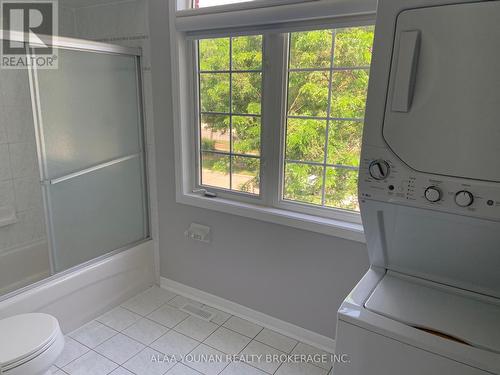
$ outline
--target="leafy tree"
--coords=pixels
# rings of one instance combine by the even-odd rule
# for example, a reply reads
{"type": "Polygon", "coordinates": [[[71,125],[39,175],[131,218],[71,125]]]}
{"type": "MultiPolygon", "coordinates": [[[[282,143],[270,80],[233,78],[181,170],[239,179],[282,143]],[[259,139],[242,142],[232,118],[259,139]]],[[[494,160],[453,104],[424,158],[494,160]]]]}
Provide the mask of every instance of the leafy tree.
{"type": "MultiPolygon", "coordinates": [[[[286,134],[286,158],[285,175],[284,198],[292,200],[353,210],[357,210],[357,171],[361,142],[362,129],[373,41],[373,27],[355,27],[333,30],[324,30],[290,33],[290,53],[288,83],[288,116],[286,134]]],[[[201,114],[202,132],[201,146],[204,151],[231,152],[242,156],[234,156],[204,153],[202,157],[203,170],[208,174],[212,171],[228,175],[232,171],[233,189],[258,194],[260,159],[246,155],[256,156],[260,155],[262,78],[262,36],[244,36],[240,37],[209,39],[199,41],[201,112],[220,112],[228,115],[201,114]]],[[[230,188],[228,180],[213,182],[219,186],[230,188]]]]}

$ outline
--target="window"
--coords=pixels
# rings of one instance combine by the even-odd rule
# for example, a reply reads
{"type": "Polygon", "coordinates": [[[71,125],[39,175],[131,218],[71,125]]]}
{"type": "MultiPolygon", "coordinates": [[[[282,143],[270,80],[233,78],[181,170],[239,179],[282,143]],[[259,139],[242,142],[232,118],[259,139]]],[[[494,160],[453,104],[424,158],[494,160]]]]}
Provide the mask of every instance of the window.
{"type": "Polygon", "coordinates": [[[364,238],[357,200],[357,184],[362,130],[374,32],[375,6],[367,2],[351,7],[344,2],[291,0],[257,0],[224,6],[210,6],[202,0],[197,4],[203,9],[189,9],[194,0],[180,0],[185,6],[170,18],[172,51],[174,121],[176,162],[176,200],[181,203],[342,237],[363,242],[364,238]]]}
{"type": "Polygon", "coordinates": [[[353,27],[343,29],[289,33],[288,90],[285,152],[284,159],[283,199],[287,200],[340,209],[359,211],[357,195],[357,183],[362,131],[373,39],[373,27],[353,27]]]}
{"type": "MultiPolygon", "coordinates": [[[[278,198],[274,201],[294,204],[297,211],[315,209],[315,214],[328,215],[329,209],[358,212],[357,183],[363,123],[373,40],[373,26],[360,26],[344,28],[293,32],[283,35],[283,48],[288,51],[281,56],[282,61],[267,55],[267,61],[285,67],[283,84],[287,88],[271,93],[283,96],[284,110],[281,114],[282,124],[264,123],[261,112],[263,91],[263,35],[202,39],[198,41],[198,67],[199,121],[198,132],[199,186],[259,196],[261,191],[261,180],[267,178],[276,181],[273,192],[278,198]],[[261,171],[262,144],[267,141],[261,137],[263,127],[281,126],[280,138],[285,139],[280,155],[264,155],[268,161],[278,157],[282,176],[276,176],[278,169],[265,172],[261,171]]],[[[267,75],[272,87],[277,85],[276,77],[267,75]]]]}
{"type": "Polygon", "coordinates": [[[199,113],[199,169],[200,185],[259,195],[260,189],[261,120],[262,76],[262,35],[226,38],[208,39],[198,41],[199,113]]]}

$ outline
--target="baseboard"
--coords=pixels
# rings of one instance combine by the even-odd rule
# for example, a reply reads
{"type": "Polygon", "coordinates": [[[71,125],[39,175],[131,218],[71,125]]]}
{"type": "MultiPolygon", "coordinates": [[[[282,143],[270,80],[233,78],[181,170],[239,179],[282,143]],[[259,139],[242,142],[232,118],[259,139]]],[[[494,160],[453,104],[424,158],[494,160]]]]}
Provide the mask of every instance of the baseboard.
{"type": "Polygon", "coordinates": [[[252,309],[231,301],[169,279],[161,277],[160,282],[161,287],[211,306],[252,322],[302,342],[326,351],[330,353],[334,353],[335,344],[335,340],[287,322],[252,309]]]}

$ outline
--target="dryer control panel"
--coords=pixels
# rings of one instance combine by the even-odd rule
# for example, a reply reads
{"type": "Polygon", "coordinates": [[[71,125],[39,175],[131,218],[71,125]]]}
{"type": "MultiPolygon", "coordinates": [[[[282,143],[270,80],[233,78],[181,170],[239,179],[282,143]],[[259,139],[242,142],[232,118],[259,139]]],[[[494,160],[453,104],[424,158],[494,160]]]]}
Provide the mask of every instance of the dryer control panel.
{"type": "Polygon", "coordinates": [[[497,183],[464,179],[418,172],[411,169],[398,159],[389,149],[365,145],[360,167],[359,190],[359,196],[360,200],[366,199],[396,203],[465,215],[491,219],[500,221],[500,191],[497,183]]]}

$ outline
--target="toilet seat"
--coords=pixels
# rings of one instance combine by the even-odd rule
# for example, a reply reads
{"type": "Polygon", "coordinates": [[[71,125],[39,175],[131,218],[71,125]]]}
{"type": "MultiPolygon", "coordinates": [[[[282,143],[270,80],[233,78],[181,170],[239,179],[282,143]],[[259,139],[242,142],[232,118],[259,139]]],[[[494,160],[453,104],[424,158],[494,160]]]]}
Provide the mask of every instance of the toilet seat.
{"type": "Polygon", "coordinates": [[[10,317],[0,321],[0,331],[2,334],[0,337],[0,371],[5,373],[37,358],[50,351],[52,347],[62,347],[64,340],[57,319],[47,314],[35,313],[29,313],[10,317]]]}

